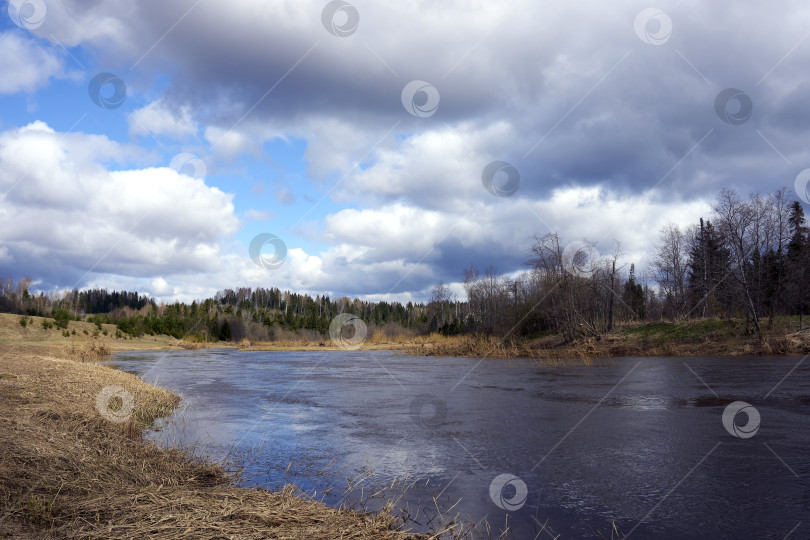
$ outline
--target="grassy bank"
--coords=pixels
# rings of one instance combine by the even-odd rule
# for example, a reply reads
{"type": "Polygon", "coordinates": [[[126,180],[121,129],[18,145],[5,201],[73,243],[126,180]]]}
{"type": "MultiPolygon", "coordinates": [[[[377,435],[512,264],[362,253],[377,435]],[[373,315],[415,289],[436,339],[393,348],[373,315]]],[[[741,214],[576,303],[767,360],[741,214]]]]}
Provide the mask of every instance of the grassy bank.
{"type": "Polygon", "coordinates": [[[374,514],[360,514],[328,507],[289,487],[277,492],[233,487],[230,477],[218,466],[193,460],[178,450],[162,450],[142,440],[142,430],[158,417],[167,415],[180,401],[176,395],[146,383],[132,375],[105,366],[56,357],[51,347],[37,348],[22,344],[0,344],[0,537],[135,538],[150,537],[245,538],[405,538],[409,535],[394,530],[397,522],[390,509],[374,514]]]}
{"type": "Polygon", "coordinates": [[[407,354],[421,355],[489,357],[497,358],[512,357],[527,357],[551,361],[605,357],[676,356],[728,356],[805,354],[810,352],[810,329],[795,331],[796,322],[785,318],[763,324],[764,335],[762,340],[746,331],[744,320],[705,320],[624,325],[607,334],[568,342],[557,334],[530,339],[503,339],[485,336],[459,336],[445,337],[436,335],[406,347],[407,354]]]}
{"type": "MultiPolygon", "coordinates": [[[[384,332],[378,332],[362,343],[362,350],[399,350],[412,355],[485,357],[498,358],[529,357],[553,362],[601,357],[650,356],[721,356],[803,354],[810,352],[810,329],[799,332],[797,319],[784,317],[769,322],[763,321],[763,340],[748,332],[744,320],[706,320],[625,324],[602,336],[566,341],[561,335],[549,335],[533,338],[524,338],[488,336],[444,336],[436,333],[417,337],[387,337],[384,332]]],[[[270,342],[243,342],[238,344],[241,349],[278,351],[287,350],[340,350],[337,345],[327,339],[319,341],[293,340],[270,342]]]]}
{"type": "MultiPolygon", "coordinates": [[[[362,342],[361,350],[395,350],[414,355],[488,357],[496,358],[527,357],[550,361],[559,361],[600,357],[645,356],[718,356],[804,354],[810,352],[810,328],[798,332],[798,317],[782,317],[771,320],[762,320],[763,340],[748,332],[744,320],[720,320],[714,319],[674,322],[634,323],[617,326],[612,332],[596,337],[567,341],[562,336],[553,334],[529,338],[486,336],[445,336],[435,333],[425,336],[401,335],[387,335],[383,326],[362,342]]],[[[201,342],[189,338],[180,340],[164,335],[134,338],[118,333],[116,326],[104,324],[100,330],[94,323],[71,320],[67,329],[47,328],[42,324],[49,319],[28,316],[26,326],[19,325],[21,315],[0,314],[0,344],[31,347],[76,359],[92,359],[94,352],[86,350],[91,347],[105,351],[144,349],[194,349],[218,347],[237,347],[243,350],[266,351],[305,351],[344,350],[329,338],[313,339],[309,333],[296,340],[285,333],[286,338],[273,341],[201,342]]]]}

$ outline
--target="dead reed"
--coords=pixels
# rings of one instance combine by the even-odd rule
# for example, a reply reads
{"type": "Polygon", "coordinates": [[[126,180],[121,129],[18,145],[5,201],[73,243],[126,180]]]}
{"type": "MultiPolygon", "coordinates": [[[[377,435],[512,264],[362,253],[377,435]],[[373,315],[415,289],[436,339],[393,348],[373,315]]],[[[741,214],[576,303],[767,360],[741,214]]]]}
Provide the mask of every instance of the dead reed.
{"type": "Polygon", "coordinates": [[[98,343],[94,341],[75,341],[61,348],[61,356],[65,358],[82,362],[88,362],[105,360],[111,355],[112,351],[103,344],[98,343]]]}

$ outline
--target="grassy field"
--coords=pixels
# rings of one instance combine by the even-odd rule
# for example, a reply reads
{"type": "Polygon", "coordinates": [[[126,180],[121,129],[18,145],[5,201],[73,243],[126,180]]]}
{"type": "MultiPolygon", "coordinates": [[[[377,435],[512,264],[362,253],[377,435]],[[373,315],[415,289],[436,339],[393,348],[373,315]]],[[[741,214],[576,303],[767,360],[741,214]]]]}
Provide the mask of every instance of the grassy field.
{"type": "Polygon", "coordinates": [[[43,323],[53,323],[53,319],[27,316],[25,326],[19,324],[23,316],[0,313],[0,344],[12,344],[16,346],[34,346],[42,348],[58,349],[71,343],[83,343],[91,340],[113,351],[118,350],[149,349],[170,347],[179,345],[179,340],[169,336],[145,336],[134,338],[118,332],[117,326],[110,324],[103,324],[101,330],[93,323],[82,321],[70,321],[66,330],[55,326],[44,328],[43,323]],[[93,336],[97,332],[97,337],[93,336]]]}

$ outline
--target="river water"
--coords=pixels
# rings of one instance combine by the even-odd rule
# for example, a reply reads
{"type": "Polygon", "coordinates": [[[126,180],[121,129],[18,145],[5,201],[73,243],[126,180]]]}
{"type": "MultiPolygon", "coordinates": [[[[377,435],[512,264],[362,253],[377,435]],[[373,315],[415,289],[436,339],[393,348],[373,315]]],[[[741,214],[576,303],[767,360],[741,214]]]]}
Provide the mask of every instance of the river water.
{"type": "Polygon", "coordinates": [[[494,539],[508,526],[512,538],[610,538],[612,524],[631,538],[737,539],[742,538],[810,538],[810,362],[798,357],[702,358],[624,358],[594,361],[591,365],[546,366],[529,360],[411,357],[385,351],[249,352],[216,349],[192,351],[141,351],[115,354],[112,364],[183,395],[183,405],[173,417],[162,420],[150,437],[162,444],[175,444],[215,459],[228,459],[246,466],[244,483],[273,488],[289,482],[329,504],[380,504],[368,496],[385,486],[384,496],[402,495],[398,506],[408,506],[414,529],[426,529],[457,517],[481,530],[486,519],[494,539]]]}

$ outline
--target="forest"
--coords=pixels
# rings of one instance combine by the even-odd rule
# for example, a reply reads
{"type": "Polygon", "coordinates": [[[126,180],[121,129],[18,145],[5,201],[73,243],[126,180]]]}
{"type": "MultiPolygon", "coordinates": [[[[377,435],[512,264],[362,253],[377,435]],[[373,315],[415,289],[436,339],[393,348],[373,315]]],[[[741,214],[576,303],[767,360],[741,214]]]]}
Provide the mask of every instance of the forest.
{"type": "Polygon", "coordinates": [[[787,197],[787,189],[742,197],[728,188],[717,195],[711,213],[685,228],[669,223],[660,230],[657,243],[649,250],[649,263],[643,271],[624,259],[621,244],[616,242],[605,255],[598,255],[596,244],[586,239],[565,243],[556,232],[535,237],[526,261],[527,271],[501,276],[492,267],[481,271],[472,265],[462,272],[466,298],[461,302],[441,280],[432,288],[429,301],[422,303],[376,302],[281,291],[277,288],[241,288],[220,290],[213,298],[188,303],[161,304],[143,293],[97,289],[32,293],[32,278],[0,280],[0,312],[54,318],[60,326],[68,319],[116,324],[122,333],[135,337],[149,333],[203,341],[273,340],[298,336],[313,340],[327,335],[331,319],[343,312],[361,317],[371,332],[383,331],[390,336],[440,333],[445,335],[468,334],[526,338],[559,333],[566,341],[601,335],[626,322],[717,318],[745,320],[746,333],[762,337],[763,322],[784,315],[798,316],[800,329],[810,304],[810,238],[802,204],[787,197]]]}

